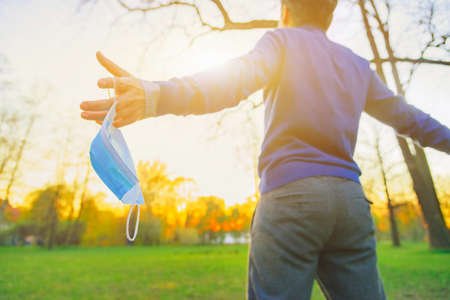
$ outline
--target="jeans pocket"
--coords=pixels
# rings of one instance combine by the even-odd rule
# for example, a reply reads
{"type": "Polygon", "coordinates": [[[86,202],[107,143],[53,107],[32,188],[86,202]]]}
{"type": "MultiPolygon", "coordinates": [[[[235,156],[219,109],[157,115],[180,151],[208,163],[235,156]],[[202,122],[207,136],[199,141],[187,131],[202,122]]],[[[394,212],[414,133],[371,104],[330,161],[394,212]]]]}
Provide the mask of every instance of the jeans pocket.
{"type": "Polygon", "coordinates": [[[294,192],[276,195],[270,199],[271,205],[276,207],[281,210],[290,211],[288,210],[293,210],[293,212],[318,212],[324,209],[323,197],[320,197],[320,195],[315,195],[314,193],[310,193],[297,191],[298,192],[294,192]]]}

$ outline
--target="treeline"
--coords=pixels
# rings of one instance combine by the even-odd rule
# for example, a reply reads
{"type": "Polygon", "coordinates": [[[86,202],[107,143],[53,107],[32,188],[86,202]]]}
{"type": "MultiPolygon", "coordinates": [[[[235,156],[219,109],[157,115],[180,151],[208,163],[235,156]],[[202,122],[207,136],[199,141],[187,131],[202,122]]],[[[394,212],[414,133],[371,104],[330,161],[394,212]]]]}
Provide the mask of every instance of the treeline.
{"type": "MultiPolygon", "coordinates": [[[[127,243],[125,236],[125,227],[126,217],[129,207],[119,205],[115,207],[105,201],[105,194],[92,192],[87,186],[88,171],[84,180],[76,180],[71,184],[65,183],[48,185],[30,192],[25,198],[21,207],[12,207],[7,200],[0,201],[0,245],[21,245],[34,244],[46,247],[78,245],[97,246],[123,245],[127,243]]],[[[227,206],[224,199],[214,196],[190,196],[196,185],[192,179],[181,177],[169,177],[165,164],[158,162],[142,162],[137,165],[137,170],[146,203],[141,208],[139,232],[136,244],[145,245],[172,244],[202,244],[232,242],[246,242],[252,217],[259,195],[251,195],[243,203],[227,206]]],[[[396,193],[391,195],[395,208],[395,219],[400,239],[405,240],[424,241],[426,237],[425,225],[417,201],[412,193],[396,193]]],[[[390,239],[392,222],[386,201],[379,197],[379,189],[370,181],[364,183],[366,196],[373,201],[372,210],[376,225],[376,232],[378,239],[390,239]]],[[[439,196],[444,217],[449,221],[450,195],[447,188],[442,188],[439,196]]],[[[437,178],[438,185],[448,182],[445,178],[437,178]]]]}
{"type": "MultiPolygon", "coordinates": [[[[24,206],[15,208],[5,201],[0,204],[0,243],[10,245],[36,244],[50,248],[55,246],[72,245],[122,245],[126,243],[125,234],[126,216],[129,206],[112,208],[105,204],[105,194],[95,194],[85,189],[80,190],[76,185],[58,184],[43,187],[28,194],[24,200],[24,206]]],[[[166,243],[180,244],[223,243],[227,237],[231,240],[245,240],[254,208],[257,200],[257,196],[250,197],[243,203],[227,206],[224,200],[215,196],[192,197],[188,195],[194,183],[191,179],[179,177],[173,179],[169,178],[165,164],[158,163],[139,163],[137,168],[146,204],[141,207],[139,233],[136,244],[151,245],[166,243]]]]}
{"type": "MultiPolygon", "coordinates": [[[[85,165],[71,183],[64,176],[59,177],[58,183],[46,185],[28,193],[19,207],[13,207],[8,200],[0,199],[0,245],[21,245],[34,244],[46,247],[78,245],[95,246],[123,245],[127,243],[125,236],[125,224],[129,206],[121,206],[119,201],[115,200],[118,205],[106,202],[106,194],[96,193],[90,188],[93,176],[90,165],[85,165]]],[[[202,244],[232,242],[246,242],[254,209],[259,198],[258,194],[249,196],[245,201],[228,207],[224,200],[216,196],[192,196],[196,183],[190,178],[169,176],[166,166],[159,162],[139,162],[137,170],[146,203],[141,208],[139,232],[136,244],[145,245],[174,244],[202,244]]],[[[397,228],[397,239],[406,240],[423,241],[427,239],[426,225],[415,195],[410,190],[410,185],[401,181],[404,176],[400,176],[395,189],[389,194],[391,205],[390,209],[382,192],[387,188],[371,177],[363,182],[366,196],[374,202],[372,209],[376,225],[376,232],[378,239],[388,240],[392,238],[392,227],[394,223],[397,228]],[[394,210],[392,215],[388,209],[394,210]]],[[[436,184],[445,221],[450,222],[450,196],[449,192],[450,181],[448,177],[437,177],[436,184]]]]}

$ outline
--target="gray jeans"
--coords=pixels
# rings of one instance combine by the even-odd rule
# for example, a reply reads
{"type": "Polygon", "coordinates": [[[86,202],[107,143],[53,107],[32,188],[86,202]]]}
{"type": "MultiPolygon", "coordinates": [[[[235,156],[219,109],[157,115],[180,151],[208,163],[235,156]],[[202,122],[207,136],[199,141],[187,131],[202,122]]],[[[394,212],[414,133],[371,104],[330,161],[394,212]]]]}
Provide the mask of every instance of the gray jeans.
{"type": "Polygon", "coordinates": [[[262,195],[255,212],[251,228],[251,238],[249,258],[248,299],[301,299],[310,299],[314,278],[318,281],[327,299],[364,300],[376,300],[385,299],[382,283],[377,269],[376,248],[374,233],[374,226],[370,211],[370,205],[365,197],[360,184],[345,179],[334,177],[312,177],[293,182],[262,195]]]}

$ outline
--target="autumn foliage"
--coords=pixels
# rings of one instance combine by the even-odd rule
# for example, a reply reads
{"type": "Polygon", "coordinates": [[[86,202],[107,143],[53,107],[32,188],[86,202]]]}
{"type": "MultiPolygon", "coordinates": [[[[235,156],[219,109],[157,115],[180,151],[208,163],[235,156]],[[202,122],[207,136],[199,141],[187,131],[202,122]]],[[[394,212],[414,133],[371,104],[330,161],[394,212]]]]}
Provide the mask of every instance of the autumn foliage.
{"type": "MultiPolygon", "coordinates": [[[[192,179],[181,177],[171,178],[168,174],[166,165],[159,163],[140,162],[137,169],[146,204],[141,207],[140,228],[137,244],[179,243],[188,244],[224,242],[228,235],[231,241],[238,239],[245,240],[258,195],[251,196],[243,203],[227,206],[224,200],[216,196],[202,196],[194,197],[190,195],[195,183],[192,179]]],[[[30,193],[25,200],[25,206],[15,209],[3,202],[6,221],[10,226],[0,237],[0,242],[13,244],[36,243],[50,248],[56,245],[71,245],[75,244],[92,245],[118,245],[126,243],[125,236],[125,223],[128,206],[114,208],[105,203],[105,194],[92,194],[88,191],[79,196],[73,185],[65,184],[46,186],[30,193]]]]}
{"type": "MultiPolygon", "coordinates": [[[[223,199],[213,195],[202,195],[194,196],[195,182],[189,178],[170,176],[165,164],[158,162],[139,162],[137,170],[146,203],[141,207],[140,226],[137,244],[147,245],[168,244],[202,244],[231,242],[247,242],[252,216],[260,194],[255,194],[233,205],[227,205],[223,199]]],[[[49,248],[62,245],[92,245],[101,246],[126,244],[125,233],[126,215],[130,207],[119,204],[115,206],[106,201],[106,195],[102,193],[94,193],[86,187],[80,190],[80,185],[64,183],[45,186],[30,193],[25,197],[23,206],[13,207],[5,200],[0,205],[0,244],[18,245],[25,244],[38,244],[49,248]]],[[[426,226],[414,195],[407,192],[393,194],[393,200],[397,205],[396,214],[402,239],[422,241],[426,238],[426,226]]],[[[389,239],[390,226],[385,198],[379,198],[379,192],[373,181],[364,183],[366,196],[374,202],[371,208],[376,225],[376,234],[379,239],[389,239]]],[[[449,218],[449,196],[446,188],[442,188],[440,195],[442,209],[447,222],[449,218]]],[[[437,178],[438,185],[449,183],[445,179],[437,178]]]]}

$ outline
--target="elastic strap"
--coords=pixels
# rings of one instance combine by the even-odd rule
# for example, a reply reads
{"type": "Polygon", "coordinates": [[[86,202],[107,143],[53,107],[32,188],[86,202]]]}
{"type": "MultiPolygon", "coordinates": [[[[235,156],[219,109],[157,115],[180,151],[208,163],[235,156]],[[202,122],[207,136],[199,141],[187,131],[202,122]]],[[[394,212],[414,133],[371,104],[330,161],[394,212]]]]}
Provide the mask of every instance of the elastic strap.
{"type": "Polygon", "coordinates": [[[133,242],[135,239],[137,235],[139,225],[140,211],[140,206],[138,205],[133,205],[135,206],[131,206],[128,213],[126,225],[126,236],[128,240],[128,241],[133,242]],[[137,213],[135,225],[134,233],[132,237],[130,237],[129,228],[130,218],[134,207],[137,207],[137,213]]]}
{"type": "Polygon", "coordinates": [[[117,101],[116,94],[116,77],[111,78],[113,79],[113,87],[112,89],[114,93],[114,97],[111,97],[111,95],[110,88],[107,89],[108,96],[108,100],[109,99],[113,98],[113,103],[117,101]]]}

